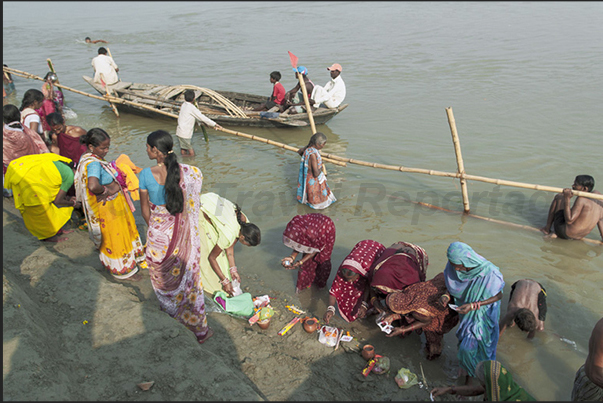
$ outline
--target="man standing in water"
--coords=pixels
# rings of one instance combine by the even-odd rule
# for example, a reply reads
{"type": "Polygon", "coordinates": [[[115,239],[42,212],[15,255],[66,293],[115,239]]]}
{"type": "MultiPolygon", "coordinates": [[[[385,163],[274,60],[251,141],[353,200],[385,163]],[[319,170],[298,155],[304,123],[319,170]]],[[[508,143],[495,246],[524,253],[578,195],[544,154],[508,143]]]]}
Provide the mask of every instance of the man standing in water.
{"type": "Polygon", "coordinates": [[[573,194],[572,189],[578,191],[591,192],[601,194],[597,191],[593,191],[595,183],[594,178],[589,175],[577,175],[571,189],[565,188],[562,194],[556,195],[550,207],[546,225],[541,230],[543,233],[552,238],[558,237],[564,239],[573,239],[578,240],[583,238],[590,233],[595,226],[598,226],[600,234],[603,240],[603,202],[585,197],[579,197],[575,200],[574,204],[570,209],[570,201],[573,194]],[[551,233],[551,227],[554,223],[554,233],[551,233]]]}
{"type": "Polygon", "coordinates": [[[603,401],[603,317],[596,324],[591,334],[589,342],[589,351],[584,365],[577,371],[572,392],[572,401],[603,401]]]}

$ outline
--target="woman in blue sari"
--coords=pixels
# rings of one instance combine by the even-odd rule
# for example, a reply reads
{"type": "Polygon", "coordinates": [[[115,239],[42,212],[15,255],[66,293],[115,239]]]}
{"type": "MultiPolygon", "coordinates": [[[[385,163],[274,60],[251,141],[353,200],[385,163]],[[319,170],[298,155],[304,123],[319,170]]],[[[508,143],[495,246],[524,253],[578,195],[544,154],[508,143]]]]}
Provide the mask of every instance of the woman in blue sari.
{"type": "Polygon", "coordinates": [[[325,146],[327,139],[323,133],[317,132],[311,138],[307,146],[299,149],[298,152],[302,157],[299,170],[297,192],[297,199],[300,203],[305,204],[314,209],[324,209],[337,200],[328,186],[326,176],[322,170],[323,166],[320,150],[325,146]]]}
{"type": "Polygon", "coordinates": [[[448,262],[444,271],[446,287],[455,300],[460,316],[459,328],[456,333],[459,343],[458,357],[462,368],[467,372],[468,376],[475,377],[475,367],[480,361],[496,359],[496,351],[499,335],[500,302],[504,285],[503,277],[498,268],[493,264],[478,254],[467,244],[460,242],[452,242],[447,251],[448,262]]]}

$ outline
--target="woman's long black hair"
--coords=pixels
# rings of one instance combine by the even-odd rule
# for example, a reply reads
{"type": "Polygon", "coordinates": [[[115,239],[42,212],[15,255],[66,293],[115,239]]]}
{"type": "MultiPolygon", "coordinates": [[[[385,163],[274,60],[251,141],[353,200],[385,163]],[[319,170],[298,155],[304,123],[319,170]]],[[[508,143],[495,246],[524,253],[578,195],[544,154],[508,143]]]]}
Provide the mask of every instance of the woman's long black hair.
{"type": "Polygon", "coordinates": [[[151,147],[156,147],[158,151],[165,155],[164,163],[166,167],[167,173],[165,184],[166,209],[173,215],[183,212],[184,202],[184,197],[183,192],[180,186],[180,167],[176,155],[173,151],[173,138],[169,133],[163,130],[158,130],[149,134],[147,138],[147,144],[151,147]]]}
{"type": "Polygon", "coordinates": [[[24,94],[21,105],[20,110],[21,111],[28,107],[33,106],[34,102],[38,101],[39,102],[43,102],[45,98],[44,99],[44,95],[40,90],[34,89],[28,89],[24,94]]]}
{"type": "Polygon", "coordinates": [[[79,142],[87,147],[91,145],[94,147],[98,147],[102,142],[110,138],[109,134],[104,130],[100,128],[92,128],[84,135],[79,138],[79,142]]]}
{"type": "Polygon", "coordinates": [[[257,246],[261,241],[261,232],[259,228],[255,224],[243,222],[241,216],[242,215],[240,207],[235,203],[235,211],[238,223],[241,227],[241,234],[244,237],[246,242],[251,246],[257,246]]]}

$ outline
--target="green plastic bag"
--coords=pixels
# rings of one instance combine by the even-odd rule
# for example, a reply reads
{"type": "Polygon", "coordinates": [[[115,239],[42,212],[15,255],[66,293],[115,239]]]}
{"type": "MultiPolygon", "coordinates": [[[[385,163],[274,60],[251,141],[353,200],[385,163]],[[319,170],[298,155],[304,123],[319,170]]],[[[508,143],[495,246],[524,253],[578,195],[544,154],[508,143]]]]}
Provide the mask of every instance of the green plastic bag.
{"type": "Polygon", "coordinates": [[[259,312],[260,312],[259,322],[260,321],[262,321],[266,319],[270,319],[274,314],[274,311],[272,307],[268,306],[264,307],[262,307],[259,312]]]}
{"type": "Polygon", "coordinates": [[[225,301],[225,312],[238,316],[242,316],[247,318],[251,317],[254,313],[254,306],[252,297],[250,293],[243,293],[235,297],[229,297],[228,294],[221,290],[216,292],[214,296],[214,300],[218,305],[222,306],[217,299],[220,298],[225,301]]]}
{"type": "Polygon", "coordinates": [[[401,368],[395,377],[395,380],[399,387],[405,389],[409,388],[414,385],[418,384],[418,380],[417,375],[413,373],[409,370],[405,368],[401,368]]]}

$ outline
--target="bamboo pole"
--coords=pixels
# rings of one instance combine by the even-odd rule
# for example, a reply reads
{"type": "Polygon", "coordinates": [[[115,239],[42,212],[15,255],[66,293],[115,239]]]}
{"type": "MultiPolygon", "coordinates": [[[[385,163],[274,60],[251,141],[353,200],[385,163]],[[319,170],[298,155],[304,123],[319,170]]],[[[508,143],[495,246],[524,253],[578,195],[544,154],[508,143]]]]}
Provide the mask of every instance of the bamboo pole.
{"type": "MultiPolygon", "coordinates": [[[[50,58],[47,58],[47,63],[51,72],[56,74],[56,72],[54,68],[53,64],[50,58]]],[[[59,86],[59,90],[63,96],[64,98],[64,94],[61,88],[59,86]]],[[[57,78],[56,83],[58,84],[60,83],[57,75],[57,78]]]]}
{"type": "Polygon", "coordinates": [[[316,129],[312,113],[310,104],[309,103],[309,98],[303,77],[302,73],[298,72],[297,73],[299,81],[307,111],[312,131],[312,135],[316,133],[316,129]]]}
{"type": "MultiPolygon", "coordinates": [[[[215,128],[215,130],[220,131],[242,137],[272,145],[288,150],[293,151],[297,153],[298,148],[293,147],[286,144],[271,140],[261,137],[231,130],[223,128],[215,128]]],[[[345,162],[334,160],[321,156],[322,160],[341,166],[348,166],[345,162]]]]}
{"type": "MultiPolygon", "coordinates": [[[[109,84],[108,86],[107,81],[104,77],[103,73],[100,73],[100,76],[103,81],[104,81],[105,85],[106,94],[107,98],[112,97],[112,96],[109,89],[109,84]]],[[[113,111],[116,115],[118,117],[119,117],[119,113],[115,105],[109,99],[109,103],[113,111]]]]}
{"type": "MultiPolygon", "coordinates": [[[[539,228],[529,226],[491,218],[481,216],[470,213],[466,213],[459,211],[452,210],[430,204],[428,203],[415,201],[402,198],[396,196],[388,195],[388,197],[400,199],[416,204],[430,208],[438,210],[456,214],[462,214],[466,216],[490,222],[511,226],[517,228],[530,230],[532,231],[541,232],[539,228]]],[[[598,245],[603,245],[602,241],[587,238],[583,238],[580,240],[590,243],[598,245]]]]}
{"type": "MultiPolygon", "coordinates": [[[[432,176],[456,178],[461,178],[461,174],[427,169],[381,164],[368,162],[321,152],[321,157],[326,161],[333,163],[336,161],[371,167],[381,169],[405,172],[426,174],[432,176]]],[[[517,182],[500,179],[495,179],[468,174],[464,174],[465,179],[505,186],[522,188],[557,193],[563,193],[563,188],[517,182]]],[[[266,143],[297,152],[297,149],[280,143],[257,136],[229,130],[223,128],[221,131],[231,134],[266,143]]],[[[113,97],[112,98],[113,103],[122,103],[129,104],[150,110],[177,119],[178,115],[163,111],[134,102],[113,97]]],[[[575,196],[580,196],[598,200],[603,200],[603,194],[572,190],[575,196]]],[[[44,81],[41,77],[11,68],[4,67],[4,70],[22,77],[36,79],[44,81]]],[[[57,86],[82,95],[101,100],[107,101],[107,97],[97,96],[73,89],[57,83],[57,86]]]]}
{"type": "Polygon", "coordinates": [[[456,126],[455,121],[451,107],[447,107],[446,110],[450,127],[456,156],[458,173],[461,174],[460,180],[462,196],[464,208],[464,213],[469,213],[470,209],[469,202],[468,191],[466,179],[464,177],[465,172],[463,159],[461,151],[460,142],[458,135],[456,126]]]}

